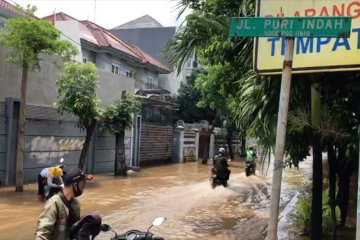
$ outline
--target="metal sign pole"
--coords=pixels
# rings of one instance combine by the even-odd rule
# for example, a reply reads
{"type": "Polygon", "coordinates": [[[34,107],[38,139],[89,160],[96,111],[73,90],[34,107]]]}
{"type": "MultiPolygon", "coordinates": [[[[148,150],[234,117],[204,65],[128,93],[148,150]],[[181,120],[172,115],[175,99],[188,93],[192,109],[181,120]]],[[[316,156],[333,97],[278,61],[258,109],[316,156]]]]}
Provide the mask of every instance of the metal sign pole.
{"type": "Polygon", "coordinates": [[[278,217],[279,213],[279,207],[281,188],[281,184],[284,152],[285,148],[286,132],[288,113],[289,97],[290,93],[291,81],[292,64],[293,60],[294,44],[294,38],[286,38],[285,57],[283,67],[281,83],[281,90],[280,95],[278,116],[276,137],[275,154],[274,166],[272,182],[272,187],[270,207],[270,215],[268,227],[268,240],[276,240],[277,238],[278,217]]]}

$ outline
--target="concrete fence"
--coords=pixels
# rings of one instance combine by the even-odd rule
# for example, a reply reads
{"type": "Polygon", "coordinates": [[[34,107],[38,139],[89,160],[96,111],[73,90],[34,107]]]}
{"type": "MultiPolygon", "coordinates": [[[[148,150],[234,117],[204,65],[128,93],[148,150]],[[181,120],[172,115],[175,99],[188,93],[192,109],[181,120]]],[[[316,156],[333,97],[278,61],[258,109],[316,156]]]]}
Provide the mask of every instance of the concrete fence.
{"type": "Polygon", "coordinates": [[[174,131],[173,150],[173,162],[179,163],[195,161],[198,161],[199,141],[199,131],[196,129],[187,128],[182,126],[177,126],[174,131]]]}
{"type": "MultiPolygon", "coordinates": [[[[76,118],[69,114],[59,115],[55,109],[40,106],[28,105],[26,113],[24,173],[24,182],[31,182],[36,181],[38,174],[42,168],[59,164],[59,159],[64,156],[66,168],[76,167],[78,162],[85,136],[85,132],[76,127],[76,118]]],[[[15,182],[15,172],[18,117],[19,103],[17,99],[7,98],[6,102],[0,101],[0,185],[13,185],[15,182]]],[[[103,133],[97,127],[92,138],[86,162],[86,171],[94,173],[107,172],[113,171],[114,167],[115,151],[115,137],[111,135],[103,133]]],[[[131,131],[126,131],[125,138],[125,143],[126,161],[130,165],[131,135],[131,131]]]]}

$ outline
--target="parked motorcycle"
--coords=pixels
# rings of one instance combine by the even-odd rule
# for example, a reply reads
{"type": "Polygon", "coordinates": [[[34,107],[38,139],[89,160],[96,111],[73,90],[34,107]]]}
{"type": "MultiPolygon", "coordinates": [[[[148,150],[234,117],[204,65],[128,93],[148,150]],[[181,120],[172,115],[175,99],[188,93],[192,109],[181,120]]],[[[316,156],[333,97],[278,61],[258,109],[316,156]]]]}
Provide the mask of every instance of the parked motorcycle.
{"type": "Polygon", "coordinates": [[[152,225],[148,228],[146,232],[138,230],[130,230],[124,233],[119,235],[114,231],[113,231],[109,225],[105,224],[101,224],[101,228],[100,226],[101,231],[108,232],[106,231],[111,231],[116,235],[110,240],[164,240],[164,238],[160,236],[155,235],[149,231],[153,226],[160,226],[167,219],[164,217],[158,217],[153,220],[152,225]]]}
{"type": "Polygon", "coordinates": [[[251,175],[255,175],[256,167],[256,163],[254,162],[246,161],[245,164],[245,173],[247,177],[251,175]]]}

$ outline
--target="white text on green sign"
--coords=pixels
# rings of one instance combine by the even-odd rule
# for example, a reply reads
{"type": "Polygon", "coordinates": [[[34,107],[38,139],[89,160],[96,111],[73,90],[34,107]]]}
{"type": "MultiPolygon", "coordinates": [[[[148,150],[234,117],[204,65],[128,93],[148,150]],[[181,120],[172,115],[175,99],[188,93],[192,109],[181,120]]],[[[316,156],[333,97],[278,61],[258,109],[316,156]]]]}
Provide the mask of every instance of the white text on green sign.
{"type": "Polygon", "coordinates": [[[240,18],[231,18],[230,32],[230,36],[257,37],[349,37],[351,29],[351,17],[244,17],[240,18]]]}

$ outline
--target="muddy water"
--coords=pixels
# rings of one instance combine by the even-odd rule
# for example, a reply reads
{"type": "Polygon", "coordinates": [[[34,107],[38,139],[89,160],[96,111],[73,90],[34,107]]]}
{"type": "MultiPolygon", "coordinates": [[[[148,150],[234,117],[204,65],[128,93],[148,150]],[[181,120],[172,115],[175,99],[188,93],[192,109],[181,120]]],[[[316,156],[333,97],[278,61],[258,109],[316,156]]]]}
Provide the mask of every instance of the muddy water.
{"type": "MultiPolygon", "coordinates": [[[[103,175],[96,175],[94,181],[88,183],[84,194],[80,197],[82,214],[93,212],[100,214],[103,218],[103,222],[111,225],[114,230],[120,233],[130,229],[137,229],[146,230],[154,217],[164,216],[168,219],[161,227],[153,227],[152,231],[169,239],[216,239],[259,240],[264,238],[268,217],[268,209],[270,198],[270,178],[258,175],[246,177],[243,171],[243,165],[239,162],[231,162],[231,174],[228,188],[219,187],[214,190],[210,188],[208,177],[211,166],[194,163],[189,163],[147,168],[126,178],[114,178],[111,174],[103,175]]],[[[0,239],[32,239],[36,225],[37,219],[43,205],[36,201],[36,184],[25,185],[25,192],[19,194],[8,191],[11,189],[0,189],[0,239]]],[[[282,192],[283,203],[290,200],[295,192],[286,190],[282,192]]],[[[112,233],[101,233],[97,239],[110,239],[112,233]]],[[[289,177],[286,181],[291,182],[293,178],[289,177]]]]}
{"type": "MultiPolygon", "coordinates": [[[[169,239],[261,239],[263,229],[266,224],[267,214],[266,208],[269,197],[267,191],[267,178],[258,176],[246,178],[242,170],[243,168],[239,162],[231,162],[232,173],[228,188],[219,187],[214,190],[210,188],[208,177],[210,166],[193,163],[147,168],[127,178],[115,178],[109,174],[95,176],[95,181],[89,182],[84,194],[80,198],[82,206],[82,213],[95,212],[103,215],[103,222],[110,224],[114,230],[121,232],[134,228],[146,229],[155,216],[164,216],[168,219],[162,226],[152,229],[156,233],[162,235],[169,239]],[[255,227],[256,231],[250,230],[255,227]]],[[[0,239],[32,239],[37,219],[42,207],[36,200],[36,184],[25,185],[25,192],[19,194],[11,192],[7,189],[0,189],[0,239]]],[[[108,239],[111,234],[103,233],[97,238],[102,239],[108,239]]]]}

